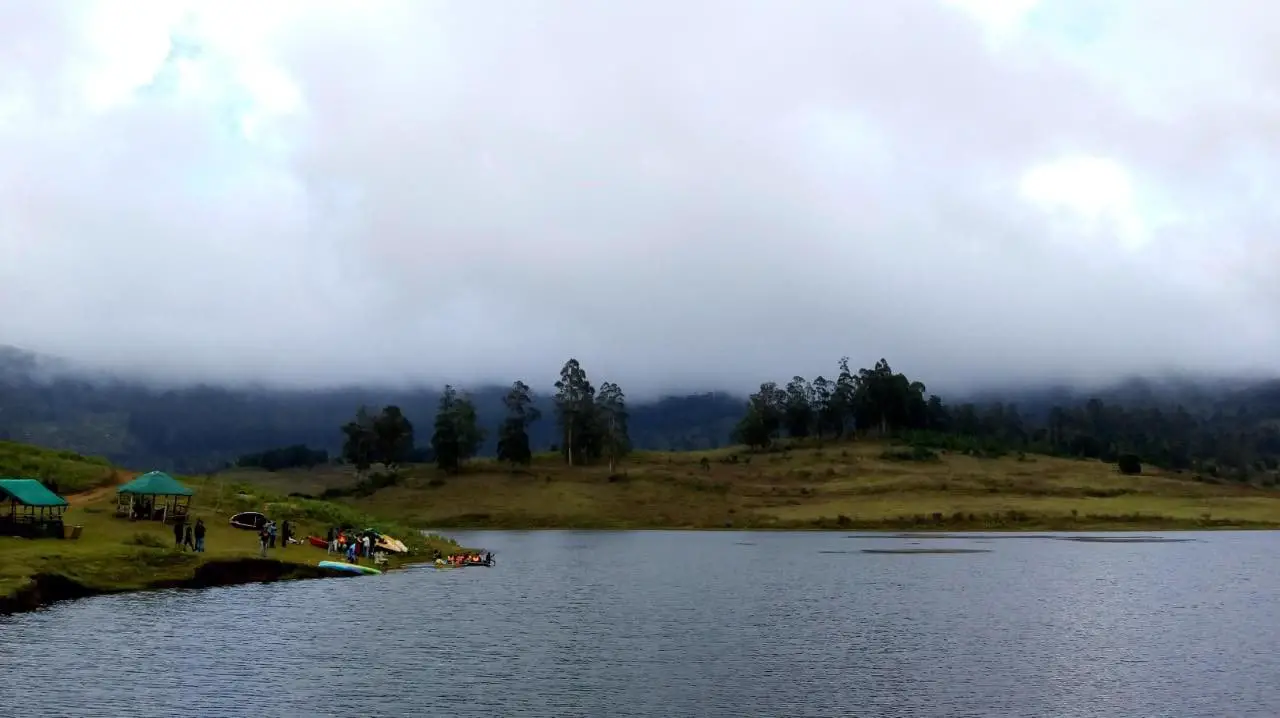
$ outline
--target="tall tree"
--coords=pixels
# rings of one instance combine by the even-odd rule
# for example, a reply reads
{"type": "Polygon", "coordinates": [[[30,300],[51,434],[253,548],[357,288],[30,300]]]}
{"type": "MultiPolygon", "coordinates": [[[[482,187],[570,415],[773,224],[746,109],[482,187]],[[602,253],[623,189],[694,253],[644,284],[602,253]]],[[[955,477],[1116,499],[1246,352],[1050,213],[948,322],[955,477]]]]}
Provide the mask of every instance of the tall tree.
{"type": "Polygon", "coordinates": [[[366,407],[360,406],[354,419],[343,426],[341,430],[344,436],[344,441],[342,449],[342,458],[356,468],[358,474],[362,474],[368,470],[376,460],[376,436],[374,419],[366,407]]]}
{"type": "Polygon", "coordinates": [[[788,435],[795,438],[805,438],[809,436],[813,427],[815,415],[814,406],[814,390],[807,380],[799,376],[795,376],[786,388],[786,397],[784,405],[784,422],[788,435]]]}
{"type": "Polygon", "coordinates": [[[939,432],[947,432],[951,430],[951,420],[949,408],[944,404],[939,396],[935,395],[930,395],[926,404],[926,426],[930,431],[939,432]]]}
{"type": "Polygon", "coordinates": [[[414,448],[414,427],[398,406],[390,405],[383,408],[382,412],[373,421],[374,444],[378,460],[386,466],[388,470],[395,471],[403,462],[407,461],[414,448]]]}
{"type": "Polygon", "coordinates": [[[854,414],[858,432],[863,434],[875,426],[882,435],[889,433],[891,418],[896,410],[894,379],[893,371],[885,359],[880,359],[872,369],[860,369],[855,379],[854,414]]]}
{"type": "Polygon", "coordinates": [[[759,390],[748,398],[746,414],[734,430],[734,439],[752,448],[767,448],[777,437],[782,426],[787,397],[786,392],[778,387],[775,382],[766,382],[761,385],[759,390]]]}
{"type": "Polygon", "coordinates": [[[628,431],[626,403],[624,393],[616,383],[604,382],[596,398],[596,412],[602,431],[602,451],[608,461],[610,474],[614,473],[618,461],[630,451],[630,441],[628,431]]]}
{"type": "Polygon", "coordinates": [[[814,379],[811,385],[814,419],[814,428],[816,436],[821,440],[828,432],[838,438],[842,430],[842,422],[833,403],[835,391],[835,383],[820,375],[814,379]]]}
{"type": "Polygon", "coordinates": [[[596,427],[594,399],[595,391],[579,362],[571,357],[561,369],[559,381],[555,383],[556,393],[554,399],[563,439],[562,449],[569,465],[574,465],[579,455],[596,427]]]}
{"type": "Polygon", "coordinates": [[[456,401],[457,431],[460,459],[464,462],[476,456],[485,438],[485,430],[479,425],[478,413],[474,402],[469,394],[461,394],[456,401]]]}
{"type": "MultiPolygon", "coordinates": [[[[838,363],[839,372],[835,382],[831,404],[832,415],[839,421],[836,427],[836,438],[844,436],[849,420],[855,420],[857,384],[855,376],[850,368],[849,357],[845,356],[840,359],[838,363]]],[[[858,428],[855,422],[854,429],[858,428]]]]}
{"type": "Polygon", "coordinates": [[[515,381],[503,399],[507,414],[499,428],[497,450],[497,459],[516,465],[527,465],[531,463],[532,453],[528,431],[529,425],[541,419],[541,412],[534,404],[534,400],[530,389],[523,381],[515,381]]]}
{"type": "Polygon", "coordinates": [[[434,431],[431,442],[438,467],[450,473],[458,473],[465,461],[476,455],[484,434],[478,425],[475,407],[469,397],[459,394],[451,385],[446,387],[441,395],[434,424],[434,431]]]}

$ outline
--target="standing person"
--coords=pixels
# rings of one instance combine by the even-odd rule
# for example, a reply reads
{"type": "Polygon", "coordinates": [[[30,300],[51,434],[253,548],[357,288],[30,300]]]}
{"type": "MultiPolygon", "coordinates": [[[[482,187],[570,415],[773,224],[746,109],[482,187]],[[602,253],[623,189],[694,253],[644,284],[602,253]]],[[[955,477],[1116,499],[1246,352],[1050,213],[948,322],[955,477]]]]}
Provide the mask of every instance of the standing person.
{"type": "Polygon", "coordinates": [[[259,535],[261,551],[261,557],[266,558],[269,538],[268,526],[264,524],[259,531],[259,535]]]}
{"type": "Polygon", "coordinates": [[[370,550],[371,548],[371,541],[369,535],[365,534],[362,541],[363,551],[363,555],[367,557],[371,556],[370,550]]]}
{"type": "Polygon", "coordinates": [[[337,532],[333,527],[329,527],[326,537],[327,541],[327,554],[332,554],[337,548],[337,532]]]}
{"type": "Polygon", "coordinates": [[[175,520],[173,530],[175,542],[175,547],[181,547],[183,542],[183,522],[180,520],[175,520]]]}
{"type": "Polygon", "coordinates": [[[193,552],[196,550],[193,526],[188,523],[185,528],[183,547],[184,552],[189,547],[193,552]]]}
{"type": "Polygon", "coordinates": [[[348,543],[347,547],[346,556],[348,562],[353,563],[357,563],[356,556],[356,542],[353,541],[348,543]]]}
{"type": "Polygon", "coordinates": [[[289,520],[285,520],[282,525],[281,536],[281,548],[287,548],[292,532],[292,528],[289,520]]]}
{"type": "Polygon", "coordinates": [[[204,545],[206,529],[202,519],[197,519],[194,530],[195,546],[195,552],[204,552],[205,548],[205,543],[204,545]]]}
{"type": "Polygon", "coordinates": [[[277,533],[277,528],[274,521],[269,521],[267,525],[269,544],[269,548],[275,548],[277,533]]]}

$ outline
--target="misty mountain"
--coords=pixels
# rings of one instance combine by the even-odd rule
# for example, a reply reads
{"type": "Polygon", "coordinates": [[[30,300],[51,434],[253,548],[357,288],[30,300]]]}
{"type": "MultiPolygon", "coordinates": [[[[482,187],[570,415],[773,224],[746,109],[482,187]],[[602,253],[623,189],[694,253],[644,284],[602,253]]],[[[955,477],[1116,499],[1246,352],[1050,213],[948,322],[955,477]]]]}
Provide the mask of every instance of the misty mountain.
{"type": "MultiPolygon", "coordinates": [[[[336,453],[341,445],[340,426],[351,419],[360,406],[398,405],[415,425],[419,446],[428,443],[439,392],[430,388],[399,389],[367,387],[301,390],[207,386],[164,387],[87,372],[58,360],[0,346],[0,438],[100,455],[126,466],[196,473],[219,468],[243,455],[299,443],[336,453]]],[[[1130,379],[1096,390],[1057,385],[984,392],[945,398],[949,403],[1015,404],[1024,420],[1043,425],[1054,407],[1082,405],[1092,398],[1131,408],[1180,407],[1203,417],[1248,414],[1256,421],[1280,417],[1280,381],[1198,378],[1130,379]]],[[[716,393],[675,396],[630,405],[630,434],[636,449],[689,450],[726,446],[744,408],[745,395],[716,393]]],[[[488,386],[471,389],[482,426],[489,430],[483,453],[492,453],[506,387],[488,386]]],[[[536,400],[545,417],[530,428],[534,450],[545,450],[558,442],[551,398],[543,393],[536,400]]]]}
{"type": "MultiPolygon", "coordinates": [[[[419,445],[428,443],[440,391],[429,388],[392,389],[371,387],[352,387],[317,390],[281,390],[266,388],[229,388],[207,385],[163,387],[90,373],[54,359],[0,346],[0,438],[104,456],[125,466],[195,472],[219,468],[245,454],[299,443],[336,452],[341,444],[340,426],[351,419],[360,406],[398,405],[415,425],[419,445]]],[[[631,405],[630,434],[637,449],[696,449],[723,446],[742,412],[742,397],[710,393],[631,405]]],[[[489,430],[484,452],[492,452],[507,387],[491,386],[470,389],[482,425],[489,430]]],[[[546,450],[558,440],[551,399],[545,393],[536,398],[545,418],[530,428],[534,450],[546,450]]]]}

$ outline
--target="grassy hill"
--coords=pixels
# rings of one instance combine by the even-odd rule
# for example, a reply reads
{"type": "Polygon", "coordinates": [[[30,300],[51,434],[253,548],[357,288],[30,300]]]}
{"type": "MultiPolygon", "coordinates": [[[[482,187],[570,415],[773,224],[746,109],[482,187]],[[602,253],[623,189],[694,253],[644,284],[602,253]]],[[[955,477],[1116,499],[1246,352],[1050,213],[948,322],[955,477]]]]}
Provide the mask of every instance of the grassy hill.
{"type": "Polygon", "coordinates": [[[35,478],[57,482],[59,491],[65,493],[75,493],[133,478],[137,474],[114,467],[104,458],[83,456],[71,451],[63,451],[7,441],[0,441],[0,476],[35,478]]]}
{"type": "MultiPolygon", "coordinates": [[[[1197,480],[1193,476],[1147,469],[1139,476],[1122,476],[1113,464],[1032,455],[990,459],[945,452],[932,455],[876,442],[857,442],[755,455],[739,449],[686,452],[637,452],[612,477],[604,467],[566,467],[557,455],[540,455],[529,469],[514,472],[489,460],[477,460],[458,476],[448,476],[427,465],[405,468],[395,484],[372,492],[356,491],[341,500],[360,509],[419,526],[515,528],[560,527],[593,528],[855,528],[878,529],[1131,529],[1237,527],[1280,527],[1280,490],[1197,480]]],[[[222,476],[282,493],[318,494],[327,489],[354,489],[357,477],[343,468],[272,472],[238,470],[222,476]]]]}

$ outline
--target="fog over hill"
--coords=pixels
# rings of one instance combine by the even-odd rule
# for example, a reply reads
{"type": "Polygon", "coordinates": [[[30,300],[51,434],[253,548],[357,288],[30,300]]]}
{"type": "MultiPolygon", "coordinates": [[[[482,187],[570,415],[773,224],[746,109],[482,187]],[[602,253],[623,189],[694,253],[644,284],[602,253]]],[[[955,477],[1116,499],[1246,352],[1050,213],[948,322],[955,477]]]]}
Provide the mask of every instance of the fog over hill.
{"type": "MultiPolygon", "coordinates": [[[[486,427],[499,420],[501,388],[520,378],[546,398],[565,359],[580,359],[594,385],[616,381],[630,399],[632,441],[641,448],[722,446],[761,382],[834,376],[839,357],[868,368],[881,358],[953,406],[972,395],[991,411],[963,413],[975,432],[1028,446],[1056,406],[1073,407],[1045,446],[1102,457],[1129,447],[1249,469],[1271,455],[1272,377],[1280,370],[1280,297],[1271,273],[1280,263],[1273,195],[1280,138],[1274,131],[1272,36],[1280,5],[1238,0],[1212,4],[1062,0],[899,0],[883,3],[690,0],[520,6],[392,0],[369,7],[333,2],[143,3],[125,16],[108,0],[0,3],[0,342],[25,348],[0,353],[0,435],[109,456],[128,465],[203,470],[250,452],[298,442],[336,448],[338,427],[361,405],[401,405],[425,439],[442,385],[470,387],[486,427]],[[1202,418],[1193,433],[1180,412],[1155,436],[1166,416],[1081,406],[1096,396],[1119,406],[1182,405],[1202,418]]],[[[557,441],[550,415],[532,430],[539,448],[557,441]]]]}
{"type": "MultiPolygon", "coordinates": [[[[204,471],[219,468],[245,454],[299,443],[336,452],[341,444],[340,426],[350,420],[359,406],[398,405],[416,426],[418,446],[427,446],[440,394],[438,387],[355,387],[299,389],[228,387],[206,384],[152,384],[115,377],[101,371],[80,374],[69,362],[10,348],[0,348],[0,437],[106,456],[133,468],[157,467],[185,471],[204,471]]],[[[1246,413],[1250,424],[1280,418],[1280,382],[1241,379],[1183,377],[1158,380],[1132,379],[1097,388],[1051,385],[1010,387],[1006,390],[944,394],[944,401],[953,408],[971,400],[980,407],[1012,405],[1027,424],[1026,430],[1046,426],[1053,407],[1080,407],[1093,398],[1131,409],[1182,407],[1200,417],[1246,413]]],[[[729,445],[753,387],[740,392],[704,392],[630,401],[630,437],[635,447],[643,449],[703,449],[729,445]]],[[[488,432],[484,453],[492,452],[496,426],[502,420],[504,385],[463,387],[475,399],[481,425],[488,432]]],[[[560,441],[548,380],[533,387],[545,418],[530,428],[533,448],[543,450],[560,441]]],[[[784,372],[774,380],[784,385],[792,378],[784,372]]],[[[587,365],[589,377],[598,382],[587,365]]]]}

